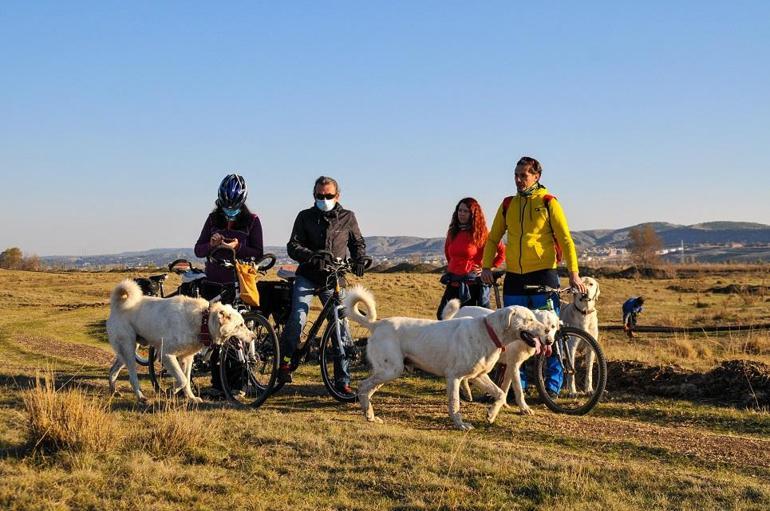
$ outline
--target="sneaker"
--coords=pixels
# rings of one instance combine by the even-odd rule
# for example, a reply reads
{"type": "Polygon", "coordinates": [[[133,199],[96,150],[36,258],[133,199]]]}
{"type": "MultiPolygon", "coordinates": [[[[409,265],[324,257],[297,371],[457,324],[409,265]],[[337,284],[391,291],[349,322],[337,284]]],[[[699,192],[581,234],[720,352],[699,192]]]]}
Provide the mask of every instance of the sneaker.
{"type": "Polygon", "coordinates": [[[277,379],[278,383],[290,383],[293,381],[290,366],[282,364],[279,368],[277,379]]]}

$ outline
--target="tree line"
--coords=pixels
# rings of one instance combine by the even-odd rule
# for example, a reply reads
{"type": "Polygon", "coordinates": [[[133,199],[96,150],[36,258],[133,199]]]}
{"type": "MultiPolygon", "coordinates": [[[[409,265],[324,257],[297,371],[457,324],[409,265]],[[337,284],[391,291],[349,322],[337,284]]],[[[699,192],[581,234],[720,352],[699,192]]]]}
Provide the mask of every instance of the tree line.
{"type": "Polygon", "coordinates": [[[16,247],[11,247],[0,253],[0,268],[5,269],[36,271],[41,270],[42,264],[39,257],[34,254],[25,256],[20,248],[16,247]]]}

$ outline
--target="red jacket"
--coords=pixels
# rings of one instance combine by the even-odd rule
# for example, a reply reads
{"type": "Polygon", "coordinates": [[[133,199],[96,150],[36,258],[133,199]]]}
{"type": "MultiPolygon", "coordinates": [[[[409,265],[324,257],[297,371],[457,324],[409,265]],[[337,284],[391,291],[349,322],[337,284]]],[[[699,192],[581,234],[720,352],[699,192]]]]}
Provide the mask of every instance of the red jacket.
{"type": "MultiPolygon", "coordinates": [[[[483,244],[479,246],[473,244],[471,239],[470,232],[466,231],[459,231],[457,235],[451,241],[448,236],[445,243],[445,255],[448,263],[447,272],[458,275],[464,275],[472,271],[473,267],[477,266],[481,267],[484,248],[483,244]]],[[[492,267],[496,267],[502,264],[505,258],[505,247],[500,241],[497,246],[497,252],[492,267]]]]}

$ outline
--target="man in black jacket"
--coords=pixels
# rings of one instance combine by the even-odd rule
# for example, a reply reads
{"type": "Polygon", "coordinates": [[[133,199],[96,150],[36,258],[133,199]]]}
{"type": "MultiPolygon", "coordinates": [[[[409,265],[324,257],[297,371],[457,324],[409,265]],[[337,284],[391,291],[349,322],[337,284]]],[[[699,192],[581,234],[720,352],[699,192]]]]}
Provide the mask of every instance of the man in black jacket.
{"type": "MultiPolygon", "coordinates": [[[[313,295],[318,294],[324,305],[334,291],[326,288],[326,279],[329,273],[324,270],[325,257],[317,252],[322,251],[330,252],[334,257],[344,258],[348,249],[354,262],[354,273],[358,276],[362,276],[364,272],[365,243],[353,212],[345,209],[338,202],[340,195],[337,182],[330,177],[322,176],[316,180],[313,190],[315,202],[313,207],[300,211],[295,221],[287,247],[288,255],[299,263],[293,288],[292,299],[292,312],[281,336],[281,347],[282,359],[278,377],[281,382],[291,382],[291,357],[295,350],[305,323],[313,295]]],[[[335,366],[335,380],[339,390],[346,393],[351,393],[347,361],[342,359],[338,372],[335,366]]]]}

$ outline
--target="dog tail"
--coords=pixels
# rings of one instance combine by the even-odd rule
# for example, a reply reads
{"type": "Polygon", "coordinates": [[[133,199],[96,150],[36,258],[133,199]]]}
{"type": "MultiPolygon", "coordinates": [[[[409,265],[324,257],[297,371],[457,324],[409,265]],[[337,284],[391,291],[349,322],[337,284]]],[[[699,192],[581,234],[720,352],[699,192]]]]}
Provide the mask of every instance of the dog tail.
{"type": "Polygon", "coordinates": [[[455,298],[448,301],[445,305],[442,311],[441,315],[441,319],[444,320],[452,319],[456,315],[460,308],[460,300],[455,298]]]}
{"type": "Polygon", "coordinates": [[[126,310],[130,309],[137,305],[143,296],[141,289],[137,283],[130,279],[125,279],[114,288],[111,294],[110,302],[113,309],[126,310]]]}
{"type": "Polygon", "coordinates": [[[375,300],[373,294],[363,286],[357,285],[346,290],[346,294],[343,301],[343,304],[349,318],[354,321],[372,330],[377,319],[376,306],[375,300]],[[359,308],[359,304],[363,304],[365,308],[365,314],[359,308]]]}

